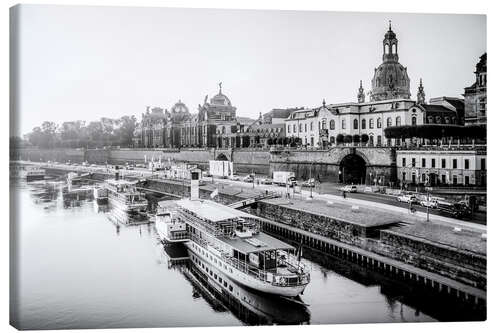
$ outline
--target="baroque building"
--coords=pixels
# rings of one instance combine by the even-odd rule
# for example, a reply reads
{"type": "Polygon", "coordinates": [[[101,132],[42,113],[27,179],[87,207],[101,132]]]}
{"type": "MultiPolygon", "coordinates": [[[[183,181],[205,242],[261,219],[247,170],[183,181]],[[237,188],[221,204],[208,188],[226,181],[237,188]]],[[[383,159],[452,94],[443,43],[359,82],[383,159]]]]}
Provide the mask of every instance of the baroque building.
{"type": "Polygon", "coordinates": [[[413,126],[432,123],[453,124],[461,124],[463,117],[463,100],[456,98],[442,97],[426,101],[423,83],[421,79],[418,88],[417,101],[410,99],[410,79],[407,73],[407,68],[399,64],[398,47],[398,41],[390,23],[382,43],[383,49],[382,64],[376,68],[372,82],[372,90],[368,93],[371,101],[365,101],[365,92],[361,80],[357,95],[357,102],[327,104],[324,100],[322,106],[294,111],[286,121],[286,137],[297,137],[301,139],[303,145],[314,147],[322,147],[348,143],[359,144],[371,146],[397,146],[401,144],[400,140],[386,139],[384,135],[384,129],[388,127],[409,125],[413,126]]]}

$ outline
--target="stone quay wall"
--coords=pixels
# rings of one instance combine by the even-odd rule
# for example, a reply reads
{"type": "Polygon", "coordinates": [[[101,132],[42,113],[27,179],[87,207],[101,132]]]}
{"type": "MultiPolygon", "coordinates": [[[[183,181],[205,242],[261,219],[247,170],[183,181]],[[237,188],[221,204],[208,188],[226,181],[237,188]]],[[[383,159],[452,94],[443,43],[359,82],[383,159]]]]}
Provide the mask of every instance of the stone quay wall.
{"type": "Polygon", "coordinates": [[[400,261],[481,289],[486,289],[486,256],[484,255],[439,244],[422,239],[413,238],[409,236],[401,235],[390,230],[380,230],[380,238],[368,236],[372,233],[373,227],[368,228],[364,226],[322,215],[303,211],[290,207],[276,205],[265,202],[258,202],[255,207],[246,208],[246,212],[277,222],[314,233],[347,244],[400,261]]]}
{"type": "Polygon", "coordinates": [[[374,175],[384,178],[386,182],[396,181],[397,177],[396,158],[396,153],[394,148],[386,147],[334,147],[328,150],[287,150],[287,149],[271,151],[270,168],[270,174],[274,171],[293,171],[298,179],[308,179],[310,174],[313,177],[319,174],[323,181],[335,182],[339,182],[339,171],[341,171],[341,164],[344,157],[353,154],[359,156],[364,160],[366,167],[366,176],[365,183],[369,181],[369,176],[370,172],[374,175]]]}
{"type": "Polygon", "coordinates": [[[209,160],[224,159],[233,162],[236,173],[250,173],[254,172],[261,175],[270,175],[269,170],[269,165],[270,155],[268,150],[256,149],[199,149],[195,148],[187,149],[82,149],[48,149],[25,148],[15,150],[10,152],[10,159],[12,160],[51,161],[78,163],[86,161],[91,164],[125,164],[126,162],[141,163],[149,162],[153,158],[156,162],[160,157],[162,161],[184,162],[198,165],[203,170],[208,170],[209,160]]]}
{"type": "Polygon", "coordinates": [[[423,269],[436,272],[456,280],[476,287],[482,289],[486,289],[486,255],[431,242],[404,234],[389,230],[384,230],[380,232],[380,241],[378,245],[372,249],[376,253],[393,258],[423,269]]]}

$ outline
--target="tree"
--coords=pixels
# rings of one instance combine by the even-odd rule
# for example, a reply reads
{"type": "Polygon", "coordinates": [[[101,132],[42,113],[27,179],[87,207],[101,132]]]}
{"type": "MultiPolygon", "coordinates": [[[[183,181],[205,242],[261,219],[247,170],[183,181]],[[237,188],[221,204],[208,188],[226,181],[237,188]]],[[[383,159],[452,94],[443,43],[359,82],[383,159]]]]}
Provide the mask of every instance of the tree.
{"type": "Polygon", "coordinates": [[[369,141],[369,136],[366,134],[362,134],[361,137],[361,141],[364,145],[365,144],[369,141]]]}
{"type": "Polygon", "coordinates": [[[267,141],[267,145],[271,146],[272,144],[273,146],[273,139],[272,138],[268,138],[267,141]]]}
{"type": "Polygon", "coordinates": [[[336,141],[338,145],[339,143],[339,145],[344,143],[344,136],[343,134],[338,134],[336,137],[336,141]]]}
{"type": "Polygon", "coordinates": [[[344,140],[346,143],[350,143],[354,140],[353,139],[352,135],[346,135],[344,139],[344,140]]]}
{"type": "Polygon", "coordinates": [[[353,136],[353,141],[354,143],[358,143],[362,140],[361,139],[360,135],[356,134],[353,136]]]}

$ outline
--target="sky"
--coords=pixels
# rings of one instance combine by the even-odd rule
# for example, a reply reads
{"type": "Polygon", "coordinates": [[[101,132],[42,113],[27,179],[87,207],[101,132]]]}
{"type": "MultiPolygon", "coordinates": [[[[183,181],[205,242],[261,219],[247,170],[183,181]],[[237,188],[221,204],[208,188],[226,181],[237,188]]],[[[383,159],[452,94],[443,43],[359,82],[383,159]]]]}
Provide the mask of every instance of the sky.
{"type": "Polygon", "coordinates": [[[374,70],[382,61],[382,42],[390,19],[398,40],[399,62],[408,69],[412,98],[416,98],[418,81],[422,78],[427,98],[442,96],[460,97],[464,88],[474,82],[475,65],[486,50],[486,15],[464,15],[295,11],[197,9],[71,6],[22,5],[16,18],[19,29],[17,36],[19,55],[17,59],[18,78],[17,135],[27,133],[47,119],[58,123],[76,120],[92,121],[103,117],[116,118],[126,115],[135,115],[139,121],[147,106],[169,108],[181,99],[194,114],[206,95],[211,97],[218,92],[218,83],[222,81],[222,89],[237,109],[237,116],[254,118],[274,108],[293,107],[317,107],[325,99],[327,103],[355,102],[360,79],[366,91],[370,90],[374,70]]]}

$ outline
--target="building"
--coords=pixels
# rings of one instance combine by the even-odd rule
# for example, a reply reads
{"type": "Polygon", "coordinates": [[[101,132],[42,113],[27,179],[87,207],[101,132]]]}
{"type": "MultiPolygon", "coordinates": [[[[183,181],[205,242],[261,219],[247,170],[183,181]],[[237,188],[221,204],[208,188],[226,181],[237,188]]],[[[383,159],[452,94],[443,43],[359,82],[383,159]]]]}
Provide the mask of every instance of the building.
{"type": "Polygon", "coordinates": [[[413,184],[419,184],[431,186],[441,186],[445,185],[464,186],[486,186],[486,147],[446,147],[431,147],[418,149],[404,150],[398,150],[396,161],[398,172],[398,178],[400,183],[413,184]]]}
{"type": "Polygon", "coordinates": [[[376,68],[372,81],[372,88],[369,93],[370,101],[366,101],[364,88],[361,81],[357,94],[357,102],[353,102],[334,104],[328,104],[324,101],[321,107],[302,109],[292,112],[285,122],[286,137],[299,137],[304,145],[314,147],[320,147],[349,144],[356,145],[383,146],[397,146],[401,144],[398,140],[385,138],[383,129],[393,126],[413,126],[431,123],[461,124],[463,109],[459,107],[460,99],[445,97],[433,99],[426,104],[424,88],[421,80],[418,88],[417,101],[410,99],[410,79],[407,73],[407,68],[399,63],[398,48],[398,41],[390,24],[382,42],[383,52],[381,65],[376,68]]]}
{"type": "Polygon", "coordinates": [[[236,108],[231,103],[230,99],[222,93],[222,83],[219,83],[219,92],[209,100],[206,95],[203,105],[198,105],[198,114],[191,114],[185,104],[180,100],[170,109],[158,107],[148,107],[141,120],[134,132],[133,142],[135,147],[150,148],[161,148],[206,147],[238,147],[243,144],[236,134],[242,133],[255,121],[248,118],[236,117],[236,108]]]}
{"type": "Polygon", "coordinates": [[[465,112],[465,125],[480,124],[486,125],[487,113],[487,54],[485,53],[480,57],[480,61],[476,64],[476,68],[475,72],[476,78],[475,82],[471,86],[464,88],[465,112]]]}

